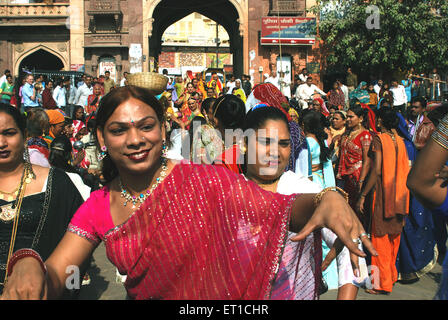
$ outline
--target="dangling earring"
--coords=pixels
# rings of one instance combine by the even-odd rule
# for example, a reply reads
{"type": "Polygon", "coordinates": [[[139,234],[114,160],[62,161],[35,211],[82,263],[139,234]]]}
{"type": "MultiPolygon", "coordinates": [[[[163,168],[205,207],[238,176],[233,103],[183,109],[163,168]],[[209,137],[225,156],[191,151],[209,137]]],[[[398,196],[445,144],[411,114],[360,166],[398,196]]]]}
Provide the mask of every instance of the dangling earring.
{"type": "Polygon", "coordinates": [[[168,148],[168,147],[165,140],[163,140],[162,147],[162,158],[167,158],[168,148]]]}
{"type": "Polygon", "coordinates": [[[97,157],[99,161],[102,161],[107,155],[107,148],[108,147],[105,146],[101,147],[101,151],[99,155],[97,157]]]}

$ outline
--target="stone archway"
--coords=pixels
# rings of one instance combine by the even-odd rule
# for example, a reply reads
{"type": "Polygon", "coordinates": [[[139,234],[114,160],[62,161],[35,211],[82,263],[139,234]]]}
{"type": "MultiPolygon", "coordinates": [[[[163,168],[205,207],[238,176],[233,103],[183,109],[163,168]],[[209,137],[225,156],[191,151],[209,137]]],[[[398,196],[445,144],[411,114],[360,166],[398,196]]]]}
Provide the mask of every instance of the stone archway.
{"type": "MultiPolygon", "coordinates": [[[[20,52],[21,54],[15,61],[14,68],[14,72],[18,75],[22,73],[20,69],[21,65],[25,60],[25,62],[32,57],[37,55],[46,56],[52,59],[57,63],[57,62],[61,63],[59,65],[55,65],[55,68],[58,68],[58,66],[62,66],[62,69],[69,70],[69,68],[66,57],[62,55],[57,51],[43,45],[38,45],[31,48],[27,50],[21,50],[20,46],[16,48],[15,52],[20,52]]],[[[66,44],[59,44],[59,50],[66,52],[66,50],[61,50],[64,45],[64,49],[66,44]]],[[[44,69],[49,69],[48,67],[44,69]]]]}
{"type": "Polygon", "coordinates": [[[161,51],[161,41],[164,31],[172,24],[194,12],[199,13],[217,22],[225,28],[230,38],[230,48],[234,58],[234,72],[238,77],[247,72],[248,68],[246,64],[248,53],[248,0],[231,0],[227,1],[219,0],[213,5],[214,0],[206,4],[201,0],[194,0],[186,2],[182,0],[155,0],[147,2],[144,6],[143,21],[143,34],[149,36],[149,41],[144,40],[143,50],[146,55],[157,58],[161,51]]]}

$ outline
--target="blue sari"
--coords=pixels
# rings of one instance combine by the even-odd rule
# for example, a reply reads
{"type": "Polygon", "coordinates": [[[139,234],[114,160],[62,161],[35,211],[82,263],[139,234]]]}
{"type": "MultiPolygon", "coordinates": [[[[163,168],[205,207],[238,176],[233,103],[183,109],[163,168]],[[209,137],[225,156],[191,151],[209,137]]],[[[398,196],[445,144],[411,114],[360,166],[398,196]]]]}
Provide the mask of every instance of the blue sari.
{"type": "MultiPolygon", "coordinates": [[[[398,273],[398,280],[414,280],[419,278],[423,275],[431,270],[435,265],[438,255],[436,246],[436,242],[434,234],[434,224],[431,210],[424,208],[411,193],[410,200],[410,211],[409,215],[405,217],[405,224],[401,236],[400,246],[397,258],[396,265],[398,273]]],[[[409,160],[413,162],[417,155],[417,150],[407,130],[407,125],[405,120],[401,114],[397,113],[399,120],[399,130],[404,139],[405,144],[408,154],[409,160]]]]}
{"type": "MultiPolygon", "coordinates": [[[[448,255],[445,255],[445,257],[442,266],[442,279],[437,293],[434,299],[439,300],[448,300],[448,255]]],[[[448,220],[448,193],[443,204],[439,207],[433,210],[434,215],[442,218],[446,221],[447,218],[448,220]]]]}
{"type": "MultiPolygon", "coordinates": [[[[331,160],[328,160],[322,164],[322,169],[312,172],[312,165],[320,164],[320,145],[315,139],[307,137],[306,140],[309,150],[310,163],[309,169],[313,178],[313,182],[314,182],[321,186],[322,190],[328,187],[333,187],[336,185],[334,173],[331,160]]],[[[338,289],[339,284],[338,281],[338,271],[336,259],[332,261],[332,262],[325,271],[322,271],[322,275],[324,280],[328,286],[328,290],[333,290],[338,289]]],[[[331,248],[328,247],[325,241],[322,240],[322,259],[324,260],[331,248]]]]}

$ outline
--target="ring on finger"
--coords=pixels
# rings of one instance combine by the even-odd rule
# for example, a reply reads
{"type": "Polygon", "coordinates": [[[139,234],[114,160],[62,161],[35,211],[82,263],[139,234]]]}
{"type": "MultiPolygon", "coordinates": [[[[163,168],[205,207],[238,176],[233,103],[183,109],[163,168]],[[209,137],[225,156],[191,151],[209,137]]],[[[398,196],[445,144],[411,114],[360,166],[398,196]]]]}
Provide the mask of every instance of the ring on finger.
{"type": "Polygon", "coordinates": [[[365,237],[369,238],[370,240],[370,234],[366,233],[362,233],[361,235],[360,233],[360,238],[365,237]]]}
{"type": "Polygon", "coordinates": [[[355,238],[357,239],[352,239],[353,242],[359,244],[361,242],[359,238],[355,238]]]}

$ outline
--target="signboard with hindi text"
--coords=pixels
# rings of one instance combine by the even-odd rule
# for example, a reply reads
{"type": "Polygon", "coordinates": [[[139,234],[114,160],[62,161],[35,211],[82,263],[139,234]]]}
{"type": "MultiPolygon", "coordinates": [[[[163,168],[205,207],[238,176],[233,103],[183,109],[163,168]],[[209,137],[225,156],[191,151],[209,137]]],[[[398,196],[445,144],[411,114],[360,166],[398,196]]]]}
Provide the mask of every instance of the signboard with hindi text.
{"type": "Polygon", "coordinates": [[[280,44],[289,45],[315,45],[316,29],[316,18],[292,17],[262,17],[261,45],[276,45],[280,44]]]}

